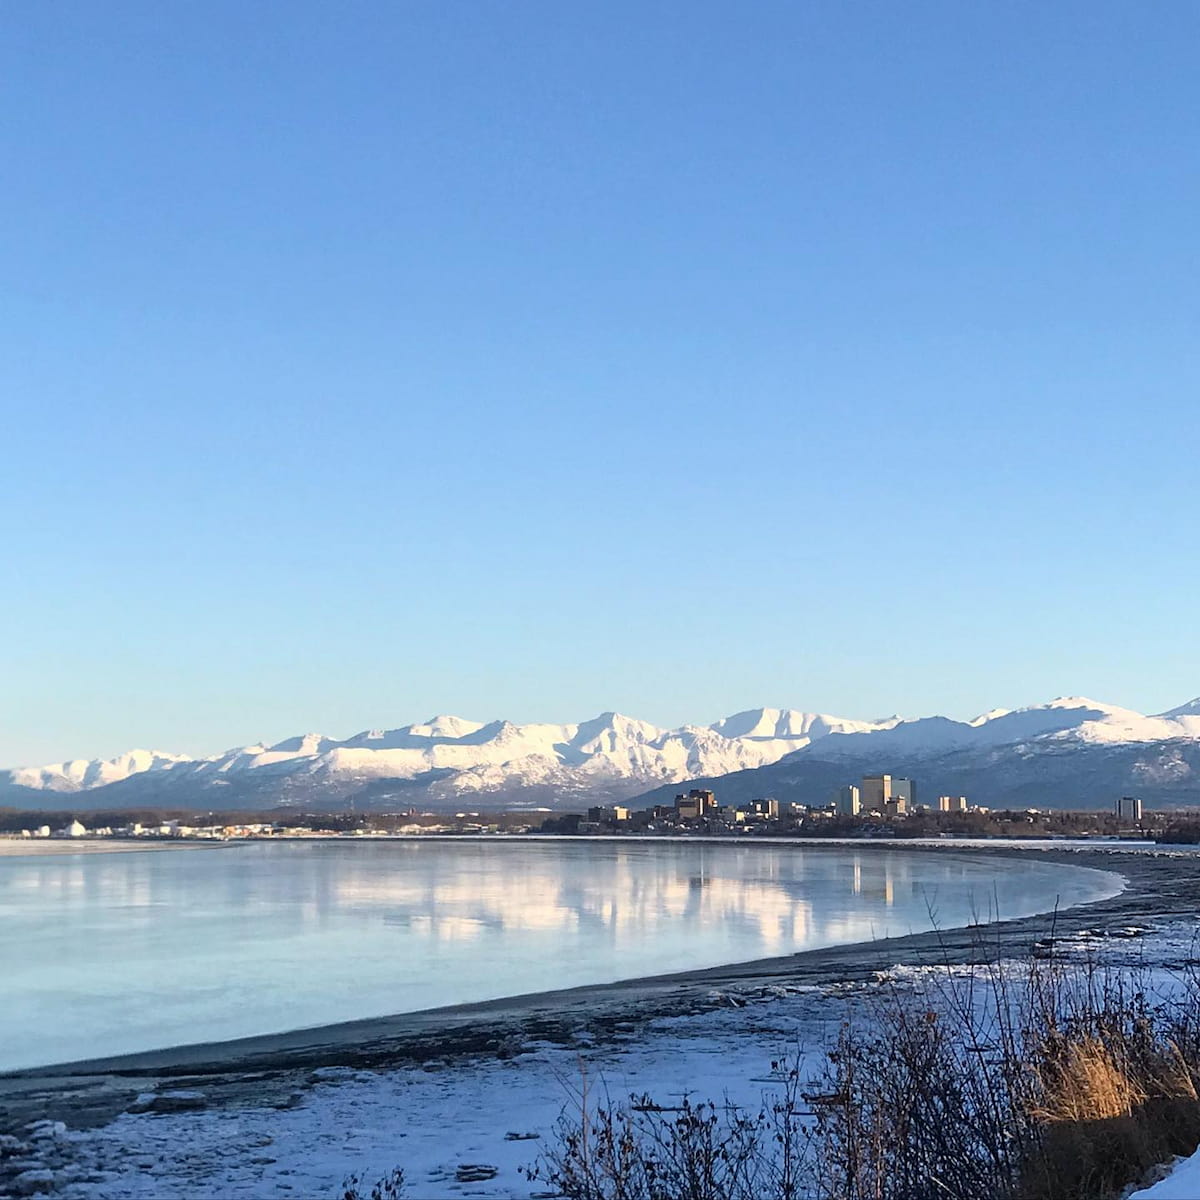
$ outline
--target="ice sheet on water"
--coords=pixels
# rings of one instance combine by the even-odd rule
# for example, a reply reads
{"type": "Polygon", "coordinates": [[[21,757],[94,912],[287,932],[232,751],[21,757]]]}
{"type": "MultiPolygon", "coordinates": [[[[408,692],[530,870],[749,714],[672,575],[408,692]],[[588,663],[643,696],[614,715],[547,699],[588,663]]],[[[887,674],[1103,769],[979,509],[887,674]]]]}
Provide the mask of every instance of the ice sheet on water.
{"type": "Polygon", "coordinates": [[[401,842],[254,844],[211,853],[109,855],[0,861],[0,894],[6,909],[0,932],[7,1019],[0,1028],[0,1070],[287,1030],[512,995],[731,963],[971,922],[982,913],[1015,917],[1113,894],[1121,884],[1111,874],[1049,863],[872,849],[692,843],[557,842],[447,843],[401,842]]]}

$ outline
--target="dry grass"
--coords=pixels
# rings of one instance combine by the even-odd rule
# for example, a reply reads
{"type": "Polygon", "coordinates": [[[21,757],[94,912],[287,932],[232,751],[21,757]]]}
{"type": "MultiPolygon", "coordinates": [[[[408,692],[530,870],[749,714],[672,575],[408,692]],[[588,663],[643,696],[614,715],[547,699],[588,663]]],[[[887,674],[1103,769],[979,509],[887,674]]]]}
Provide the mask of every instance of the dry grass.
{"type": "Polygon", "coordinates": [[[931,1012],[928,997],[885,990],[862,1031],[846,1029],[831,1059],[826,1084],[839,1103],[825,1106],[818,1118],[823,1173],[816,1194],[835,1200],[1104,1200],[1144,1177],[1150,1168],[1200,1145],[1200,990],[1195,980],[1169,1000],[1151,1001],[1141,971],[1068,970],[1035,960],[1017,969],[983,965],[965,977],[948,976],[931,1012]]]}
{"type": "Polygon", "coordinates": [[[916,992],[886,985],[840,1031],[819,1079],[800,1081],[793,1068],[786,1096],[756,1112],[700,1102],[662,1110],[644,1096],[629,1104],[593,1104],[585,1095],[534,1174],[570,1200],[981,1200],[1107,1200],[1144,1177],[1150,1168],[1200,1145],[1200,981],[1193,979],[1170,999],[1153,1001],[1138,970],[1067,969],[1035,959],[1016,967],[984,962],[966,973],[947,971],[940,984],[916,992]]]}
{"type": "Polygon", "coordinates": [[[1039,1020],[1029,1038],[1028,1052],[1034,1088],[1030,1114],[1036,1137],[1024,1159],[1018,1182],[1019,1194],[1032,1200],[1083,1200],[1116,1195],[1155,1166],[1179,1154],[1191,1154],[1200,1142],[1200,1048],[1194,1035],[1198,997],[1194,986],[1173,1003],[1152,1005],[1142,990],[1129,988],[1129,977],[1109,975],[1097,983],[1095,974],[1074,990],[1039,1001],[1039,1020]]]}

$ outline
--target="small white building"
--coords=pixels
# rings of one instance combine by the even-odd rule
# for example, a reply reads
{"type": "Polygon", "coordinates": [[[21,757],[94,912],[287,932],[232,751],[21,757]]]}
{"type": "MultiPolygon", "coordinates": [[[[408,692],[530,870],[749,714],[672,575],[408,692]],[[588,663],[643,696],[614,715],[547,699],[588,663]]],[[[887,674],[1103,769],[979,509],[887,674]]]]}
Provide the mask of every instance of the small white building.
{"type": "Polygon", "coordinates": [[[65,836],[73,838],[82,837],[86,836],[88,832],[85,826],[77,820],[73,820],[66,828],[65,832],[65,836]]]}

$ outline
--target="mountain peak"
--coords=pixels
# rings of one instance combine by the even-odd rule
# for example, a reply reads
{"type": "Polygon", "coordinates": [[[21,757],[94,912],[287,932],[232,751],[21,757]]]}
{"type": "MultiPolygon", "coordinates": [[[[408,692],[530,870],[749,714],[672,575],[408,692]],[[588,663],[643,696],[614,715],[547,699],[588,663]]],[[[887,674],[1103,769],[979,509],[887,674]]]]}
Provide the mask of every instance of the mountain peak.
{"type": "Polygon", "coordinates": [[[432,717],[423,724],[414,724],[404,731],[414,736],[453,739],[467,737],[484,728],[484,723],[470,720],[449,714],[440,714],[432,717]]]}
{"type": "Polygon", "coordinates": [[[998,719],[1009,714],[1011,710],[1003,708],[994,708],[979,715],[967,722],[971,727],[979,727],[986,724],[990,721],[998,719]]]}
{"type": "Polygon", "coordinates": [[[1043,705],[1036,705],[1019,711],[1030,711],[1041,708],[1050,709],[1089,709],[1104,712],[1122,711],[1115,706],[1086,697],[1078,696],[1059,696],[1043,705]]]}
{"type": "Polygon", "coordinates": [[[244,797],[303,796],[311,786],[319,803],[336,804],[369,781],[404,780],[415,803],[452,802],[468,793],[500,804],[535,797],[538,803],[611,802],[643,793],[650,786],[744,774],[780,762],[847,762],[849,771],[872,770],[1008,751],[1033,756],[1047,750],[1066,757],[1093,748],[1172,746],[1171,754],[1200,754],[1200,698],[1153,717],[1079,696],[1060,696],[1050,702],[1015,710],[993,709],[967,722],[936,716],[912,720],[857,721],[788,708],[762,707],[743,710],[706,726],[688,725],[668,730],[609,709],[584,722],[565,724],[494,722],[482,724],[446,713],[425,722],[390,730],[369,730],[341,740],[311,733],[267,745],[244,746],[202,760],[140,748],[109,760],[80,760],[0,772],[0,798],[12,787],[23,804],[32,793],[92,793],[92,806],[154,802],[211,807],[217,784],[222,784],[225,808],[244,797]]]}

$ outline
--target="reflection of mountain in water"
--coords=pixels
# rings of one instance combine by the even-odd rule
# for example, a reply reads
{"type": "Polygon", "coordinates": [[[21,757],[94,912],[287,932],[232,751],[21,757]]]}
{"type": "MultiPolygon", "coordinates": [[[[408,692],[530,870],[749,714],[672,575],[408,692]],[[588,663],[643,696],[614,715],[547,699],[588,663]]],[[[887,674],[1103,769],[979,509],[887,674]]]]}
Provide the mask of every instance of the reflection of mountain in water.
{"type": "Polygon", "coordinates": [[[0,959],[5,965],[5,1022],[0,1031],[0,1069],[280,1030],[742,961],[929,927],[931,910],[944,925],[963,924],[995,904],[1012,917],[1097,896],[1097,873],[1036,863],[895,850],[665,842],[409,840],[382,842],[275,842],[182,852],[13,858],[0,863],[0,959]]]}
{"type": "Polygon", "coordinates": [[[899,854],[810,852],[721,849],[698,872],[690,854],[661,865],[640,852],[626,854],[619,846],[588,863],[585,872],[564,875],[555,861],[535,859],[516,872],[506,869],[445,879],[433,865],[418,861],[429,846],[420,846],[405,869],[382,875],[368,868],[343,874],[336,886],[337,902],[351,907],[382,910],[386,921],[425,935],[456,940],[481,936],[488,931],[529,932],[588,930],[615,941],[644,939],[681,924],[698,933],[717,928],[735,931],[749,949],[762,954],[881,936],[881,917],[888,917],[898,898],[912,910],[903,914],[902,932],[912,925],[926,926],[926,908],[940,890],[969,886],[969,872],[957,861],[936,861],[899,854]]]}

